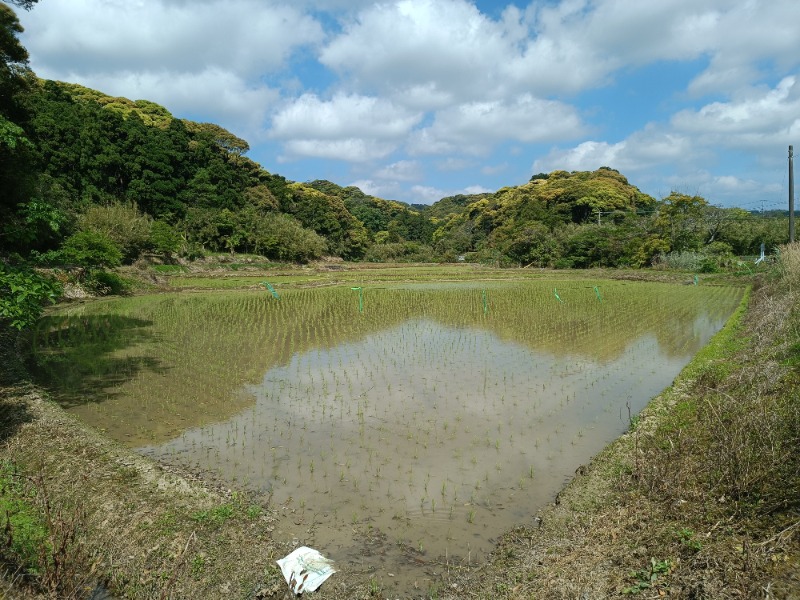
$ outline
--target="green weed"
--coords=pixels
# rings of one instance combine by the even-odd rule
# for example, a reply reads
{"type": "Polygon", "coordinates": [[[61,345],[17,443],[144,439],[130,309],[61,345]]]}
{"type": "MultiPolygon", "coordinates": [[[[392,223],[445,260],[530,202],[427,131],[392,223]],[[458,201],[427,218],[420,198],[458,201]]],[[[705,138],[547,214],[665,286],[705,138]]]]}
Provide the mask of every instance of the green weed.
{"type": "Polygon", "coordinates": [[[78,538],[86,517],[85,512],[74,506],[55,506],[52,502],[45,480],[41,475],[27,476],[20,474],[10,461],[0,461],[0,560],[10,565],[14,565],[28,575],[33,576],[32,585],[52,597],[75,598],[92,572],[91,562],[78,538]]]}
{"type": "Polygon", "coordinates": [[[657,586],[663,582],[664,577],[670,573],[673,566],[669,558],[658,562],[655,558],[651,558],[649,566],[641,570],[631,572],[629,577],[634,580],[633,585],[627,587],[622,590],[622,594],[637,594],[657,586]]]}
{"type": "Polygon", "coordinates": [[[702,545],[700,541],[696,539],[696,535],[691,529],[685,528],[681,528],[676,532],[677,538],[681,541],[682,545],[693,552],[697,552],[702,549],[702,545]]]}
{"type": "Polygon", "coordinates": [[[234,516],[235,511],[233,506],[229,504],[223,504],[223,505],[207,510],[199,511],[191,515],[192,520],[200,524],[208,524],[219,525],[223,524],[234,516]]]}
{"type": "Polygon", "coordinates": [[[6,461],[1,461],[0,469],[0,550],[5,557],[34,573],[38,573],[41,549],[48,547],[48,533],[45,521],[36,504],[34,492],[24,484],[12,465],[6,461]]]}

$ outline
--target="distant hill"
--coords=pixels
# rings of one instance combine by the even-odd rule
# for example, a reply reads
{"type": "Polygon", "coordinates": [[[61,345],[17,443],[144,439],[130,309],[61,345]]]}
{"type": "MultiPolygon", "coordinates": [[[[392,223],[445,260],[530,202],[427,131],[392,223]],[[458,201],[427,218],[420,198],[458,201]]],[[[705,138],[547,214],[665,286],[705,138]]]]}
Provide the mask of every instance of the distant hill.
{"type": "Polygon", "coordinates": [[[602,167],[594,171],[558,171],[536,174],[524,185],[503,188],[494,193],[456,196],[440,200],[423,213],[438,224],[432,240],[438,253],[449,259],[459,256],[499,264],[562,267],[622,266],[637,267],[649,265],[659,256],[676,252],[710,253],[707,269],[724,262],[723,256],[754,253],[761,241],[773,246],[784,241],[784,228],[780,220],[757,218],[739,209],[723,209],[711,206],[702,198],[673,193],[660,201],[642,192],[617,170],[602,167]]]}

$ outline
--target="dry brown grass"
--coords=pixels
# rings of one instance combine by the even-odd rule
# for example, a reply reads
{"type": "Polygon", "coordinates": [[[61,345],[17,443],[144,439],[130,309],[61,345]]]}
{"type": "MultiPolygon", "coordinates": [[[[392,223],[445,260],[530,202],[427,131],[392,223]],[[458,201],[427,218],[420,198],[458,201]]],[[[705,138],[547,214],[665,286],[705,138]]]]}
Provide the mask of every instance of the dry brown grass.
{"type": "MultiPolygon", "coordinates": [[[[285,550],[270,540],[272,521],[269,511],[252,509],[243,497],[237,498],[168,472],[93,432],[40,397],[33,388],[2,388],[0,392],[0,405],[6,414],[25,413],[10,432],[6,431],[1,457],[19,466],[22,472],[41,475],[37,486],[40,490],[46,487],[53,521],[67,521],[69,514],[85,514],[85,523],[75,541],[94,551],[83,566],[95,565],[94,582],[105,581],[124,598],[205,598],[224,597],[226,589],[235,597],[244,597],[268,583],[275,569],[270,563],[285,550]],[[219,519],[199,519],[202,514],[222,515],[219,519]],[[230,508],[215,513],[222,506],[230,508]]],[[[50,582],[41,580],[41,589],[51,589],[50,582]]]]}
{"type": "Polygon", "coordinates": [[[779,265],[782,279],[789,288],[791,290],[797,291],[800,286],[800,242],[797,242],[779,247],[779,265]]]}

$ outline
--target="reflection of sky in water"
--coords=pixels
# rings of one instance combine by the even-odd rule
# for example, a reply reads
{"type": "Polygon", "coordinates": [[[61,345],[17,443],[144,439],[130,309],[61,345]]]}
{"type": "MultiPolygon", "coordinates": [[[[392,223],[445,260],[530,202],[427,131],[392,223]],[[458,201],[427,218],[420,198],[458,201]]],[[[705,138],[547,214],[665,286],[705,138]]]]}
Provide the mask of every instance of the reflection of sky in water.
{"type": "MultiPolygon", "coordinates": [[[[422,544],[431,555],[460,554],[468,544],[474,559],[492,547],[489,540],[524,519],[552,497],[574,470],[627,428],[628,419],[671,382],[691,356],[723,323],[702,314],[680,336],[687,350],[683,356],[663,352],[656,337],[649,333],[633,341],[617,359],[600,364],[577,356],[557,358],[519,344],[502,341],[493,333],[479,329],[444,326],[431,320],[417,319],[334,348],[295,354],[287,365],[268,370],[259,385],[249,386],[241,392],[255,396],[255,406],[225,422],[186,431],[183,436],[164,445],[141,449],[145,453],[217,473],[232,483],[270,492],[277,505],[300,502],[324,518],[314,532],[316,544],[325,544],[347,557],[359,554],[352,527],[366,523],[396,539],[422,544]]],[[[289,523],[275,535],[300,536],[289,523]]]]}

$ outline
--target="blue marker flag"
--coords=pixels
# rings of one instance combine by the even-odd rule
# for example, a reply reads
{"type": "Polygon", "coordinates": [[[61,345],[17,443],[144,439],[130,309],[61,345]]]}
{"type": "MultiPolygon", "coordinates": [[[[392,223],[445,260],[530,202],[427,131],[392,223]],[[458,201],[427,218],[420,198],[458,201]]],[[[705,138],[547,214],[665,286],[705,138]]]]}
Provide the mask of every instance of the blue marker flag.
{"type": "Polygon", "coordinates": [[[279,299],[279,295],[278,294],[272,285],[265,281],[260,283],[262,284],[261,285],[265,286],[267,290],[271,292],[271,293],[275,299],[279,299]]]}

